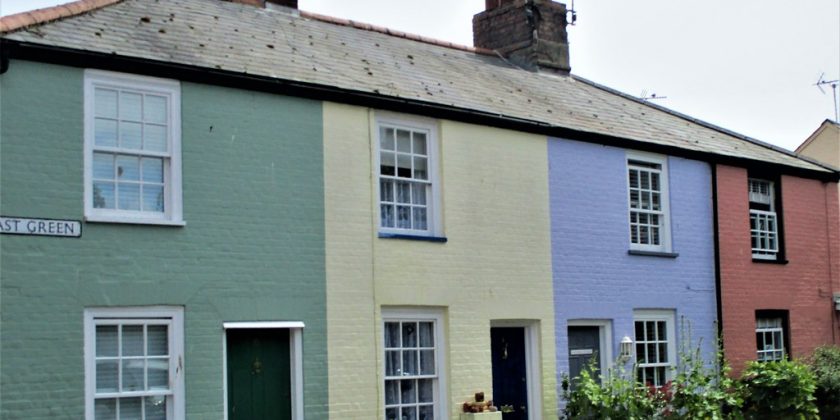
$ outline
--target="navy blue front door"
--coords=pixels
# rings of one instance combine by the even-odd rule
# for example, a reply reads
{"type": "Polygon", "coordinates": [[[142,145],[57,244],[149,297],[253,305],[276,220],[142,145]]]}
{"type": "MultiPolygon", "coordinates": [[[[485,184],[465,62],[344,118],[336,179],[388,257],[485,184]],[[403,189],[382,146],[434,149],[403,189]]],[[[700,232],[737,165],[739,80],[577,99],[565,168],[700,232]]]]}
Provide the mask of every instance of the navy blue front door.
{"type": "Polygon", "coordinates": [[[491,331],[491,349],[493,388],[493,402],[502,411],[504,420],[528,420],[527,374],[526,363],[525,327],[493,327],[491,331]]]}

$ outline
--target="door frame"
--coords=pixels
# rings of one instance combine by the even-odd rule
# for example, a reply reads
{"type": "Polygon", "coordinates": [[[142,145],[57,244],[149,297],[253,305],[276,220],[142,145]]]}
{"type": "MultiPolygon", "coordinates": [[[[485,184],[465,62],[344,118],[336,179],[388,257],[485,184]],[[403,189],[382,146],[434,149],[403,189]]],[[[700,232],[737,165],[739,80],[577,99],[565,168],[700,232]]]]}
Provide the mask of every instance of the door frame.
{"type": "MultiPolygon", "coordinates": [[[[501,327],[515,327],[524,329],[526,375],[528,414],[528,420],[542,420],[543,416],[542,398],[543,394],[542,389],[542,377],[541,373],[542,369],[540,346],[540,324],[539,320],[491,320],[490,324],[490,328],[501,327]]],[[[492,361],[491,363],[491,378],[492,376],[492,361]]]]}
{"type": "Polygon", "coordinates": [[[291,416],[293,420],[304,420],[303,385],[303,336],[304,323],[297,321],[282,321],[264,322],[258,321],[256,322],[223,322],[222,352],[223,380],[223,419],[228,420],[227,341],[227,331],[233,329],[289,329],[290,363],[291,416]]]}
{"type": "Polygon", "coordinates": [[[598,327],[599,331],[599,354],[601,370],[601,374],[604,378],[608,378],[610,369],[613,363],[612,321],[603,319],[577,319],[573,320],[567,320],[566,341],[566,352],[568,357],[569,349],[568,327],[598,327]]]}

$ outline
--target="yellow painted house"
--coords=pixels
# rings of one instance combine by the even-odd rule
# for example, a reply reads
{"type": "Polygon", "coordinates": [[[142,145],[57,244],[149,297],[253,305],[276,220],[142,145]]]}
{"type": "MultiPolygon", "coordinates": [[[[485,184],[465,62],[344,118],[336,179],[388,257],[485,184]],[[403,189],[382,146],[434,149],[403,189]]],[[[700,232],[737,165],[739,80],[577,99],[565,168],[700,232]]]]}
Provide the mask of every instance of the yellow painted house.
{"type": "Polygon", "coordinates": [[[329,102],[324,104],[324,163],[329,367],[330,418],[401,418],[400,413],[436,413],[435,418],[458,418],[463,403],[482,391],[493,399],[495,381],[519,381],[527,391],[519,404],[510,404],[504,409],[529,411],[532,419],[557,417],[552,280],[550,254],[546,137],[439,119],[430,119],[329,102]]]}

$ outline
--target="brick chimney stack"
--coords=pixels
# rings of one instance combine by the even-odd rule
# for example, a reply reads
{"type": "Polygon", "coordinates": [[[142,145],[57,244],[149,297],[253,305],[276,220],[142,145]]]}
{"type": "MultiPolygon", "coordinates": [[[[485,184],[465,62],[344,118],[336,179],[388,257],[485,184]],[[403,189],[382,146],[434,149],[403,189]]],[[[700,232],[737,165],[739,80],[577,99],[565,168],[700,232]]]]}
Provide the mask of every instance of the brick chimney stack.
{"type": "Polygon", "coordinates": [[[568,38],[566,29],[567,23],[567,10],[565,5],[549,0],[485,0],[485,11],[474,16],[473,23],[474,46],[495,50],[516,64],[531,69],[546,69],[564,73],[570,73],[568,38]]]}
{"type": "Polygon", "coordinates": [[[235,3],[239,3],[263,8],[268,7],[275,5],[296,9],[298,8],[298,0],[227,0],[235,3]]]}

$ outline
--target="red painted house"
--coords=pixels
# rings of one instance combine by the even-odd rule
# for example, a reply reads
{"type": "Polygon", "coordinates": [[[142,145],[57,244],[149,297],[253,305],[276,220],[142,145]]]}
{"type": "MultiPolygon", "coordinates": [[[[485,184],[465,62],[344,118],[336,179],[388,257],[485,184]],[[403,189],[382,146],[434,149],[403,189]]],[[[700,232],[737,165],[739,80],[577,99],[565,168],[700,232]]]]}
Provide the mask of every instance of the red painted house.
{"type": "Polygon", "coordinates": [[[749,169],[723,165],[716,165],[716,187],[720,296],[724,352],[737,375],[749,360],[775,360],[787,356],[795,359],[808,356],[816,347],[826,344],[840,344],[840,312],[837,301],[840,290],[840,222],[837,181],[815,179],[807,174],[781,173],[770,168],[749,169]]]}

